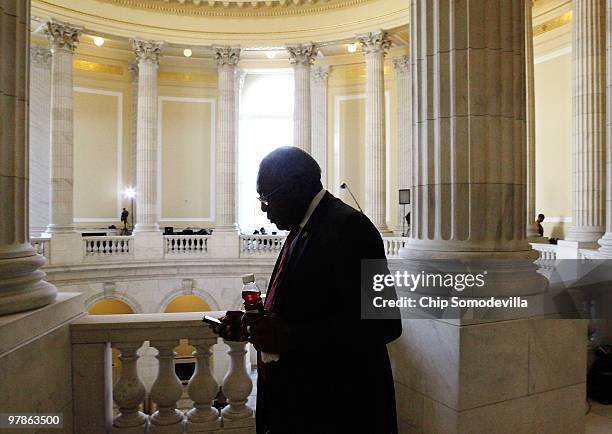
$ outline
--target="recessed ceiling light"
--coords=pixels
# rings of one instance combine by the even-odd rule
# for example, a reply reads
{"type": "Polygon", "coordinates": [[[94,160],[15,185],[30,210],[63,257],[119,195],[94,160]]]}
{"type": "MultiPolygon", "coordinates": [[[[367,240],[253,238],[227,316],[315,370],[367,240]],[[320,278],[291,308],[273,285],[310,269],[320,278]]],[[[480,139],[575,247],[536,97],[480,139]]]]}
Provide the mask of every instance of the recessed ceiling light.
{"type": "Polygon", "coordinates": [[[348,44],[347,49],[348,52],[351,53],[355,53],[357,50],[357,43],[351,43],[353,44],[348,44]]]}
{"type": "Polygon", "coordinates": [[[187,48],[185,49],[184,49],[183,53],[185,57],[191,57],[192,55],[193,54],[191,49],[187,48]]]}
{"type": "Polygon", "coordinates": [[[270,59],[274,59],[276,55],[276,53],[272,51],[268,51],[266,54],[267,58],[270,59]]]}
{"type": "Polygon", "coordinates": [[[104,38],[97,36],[93,38],[93,41],[96,46],[101,47],[105,42],[104,38]]]}

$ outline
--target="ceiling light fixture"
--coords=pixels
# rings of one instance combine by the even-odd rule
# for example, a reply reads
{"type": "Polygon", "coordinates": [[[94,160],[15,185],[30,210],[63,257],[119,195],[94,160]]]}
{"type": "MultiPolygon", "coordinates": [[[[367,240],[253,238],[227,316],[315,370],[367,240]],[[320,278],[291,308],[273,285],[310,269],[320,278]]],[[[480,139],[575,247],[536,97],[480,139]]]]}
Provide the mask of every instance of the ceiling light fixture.
{"type": "Polygon", "coordinates": [[[96,35],[93,39],[94,44],[99,47],[101,47],[105,42],[104,38],[97,36],[96,35]]]}
{"type": "Polygon", "coordinates": [[[347,49],[348,52],[351,53],[355,53],[357,50],[357,43],[351,43],[353,44],[348,44],[347,49]]]}
{"type": "Polygon", "coordinates": [[[269,59],[274,59],[276,55],[276,53],[272,51],[269,51],[266,53],[266,57],[269,59]]]}
{"type": "Polygon", "coordinates": [[[189,57],[188,58],[192,56],[192,54],[193,54],[191,49],[187,48],[185,49],[184,49],[183,53],[185,57],[189,57]]]}

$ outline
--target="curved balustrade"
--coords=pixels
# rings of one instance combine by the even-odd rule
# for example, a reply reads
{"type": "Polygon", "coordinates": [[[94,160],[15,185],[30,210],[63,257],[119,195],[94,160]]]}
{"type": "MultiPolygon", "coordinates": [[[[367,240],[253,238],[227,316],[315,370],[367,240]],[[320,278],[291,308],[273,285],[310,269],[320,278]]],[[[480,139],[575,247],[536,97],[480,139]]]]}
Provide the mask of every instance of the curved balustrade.
{"type": "Polygon", "coordinates": [[[166,256],[177,255],[197,255],[201,256],[208,253],[208,243],[209,235],[164,235],[164,252],[166,256]]]}
{"type": "Polygon", "coordinates": [[[42,237],[34,237],[29,240],[36,251],[36,253],[41,255],[45,257],[49,260],[50,254],[50,245],[51,239],[42,237]]]}
{"type": "MultiPolygon", "coordinates": [[[[255,421],[253,409],[246,403],[253,386],[245,360],[247,342],[225,342],[229,347],[229,368],[223,382],[223,390],[228,400],[228,405],[221,414],[212,404],[220,388],[211,371],[211,348],[219,342],[208,326],[201,321],[203,313],[195,313],[109,315],[84,316],[71,324],[74,396],[74,432],[152,433],[159,432],[187,433],[198,432],[223,432],[228,428],[246,433],[255,433],[255,421]],[[188,396],[193,402],[193,407],[184,413],[176,407],[183,388],[174,370],[174,350],[179,344],[179,339],[185,339],[197,349],[194,353],[196,367],[187,387],[188,396]],[[158,350],[159,367],[156,379],[150,391],[151,400],[156,404],[156,411],[151,415],[145,414],[139,405],[146,399],[146,392],[135,365],[138,359],[137,351],[145,341],[150,341],[150,345],[158,350]],[[110,354],[111,346],[121,352],[120,376],[113,387],[110,371],[111,359],[110,354]],[[119,409],[119,413],[112,419],[111,395],[119,409]]],[[[210,316],[220,317],[225,312],[207,312],[210,316]]]]}
{"type": "Polygon", "coordinates": [[[96,236],[92,237],[84,237],[83,240],[85,252],[84,254],[86,258],[114,257],[123,257],[132,255],[132,246],[133,238],[128,236],[96,236]]]}
{"type": "Polygon", "coordinates": [[[408,239],[407,237],[383,237],[386,257],[390,259],[393,258],[399,258],[399,250],[404,247],[408,239]]]}
{"type": "Polygon", "coordinates": [[[282,248],[286,235],[240,235],[240,257],[247,257],[256,256],[263,257],[276,257],[282,248]]]}

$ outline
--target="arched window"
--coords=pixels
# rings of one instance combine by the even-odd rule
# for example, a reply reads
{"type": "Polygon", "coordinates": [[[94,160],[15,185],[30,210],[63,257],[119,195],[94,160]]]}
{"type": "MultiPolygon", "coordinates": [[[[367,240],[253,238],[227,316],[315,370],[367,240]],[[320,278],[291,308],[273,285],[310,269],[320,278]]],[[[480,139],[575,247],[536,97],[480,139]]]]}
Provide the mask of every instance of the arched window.
{"type": "Polygon", "coordinates": [[[265,155],[279,147],[293,145],[293,114],[294,90],[293,73],[289,71],[277,71],[273,72],[250,72],[246,75],[240,104],[239,137],[239,222],[242,232],[248,234],[264,226],[268,233],[277,228],[267,220],[265,215],[261,210],[256,191],[256,180],[259,164],[265,155]]]}

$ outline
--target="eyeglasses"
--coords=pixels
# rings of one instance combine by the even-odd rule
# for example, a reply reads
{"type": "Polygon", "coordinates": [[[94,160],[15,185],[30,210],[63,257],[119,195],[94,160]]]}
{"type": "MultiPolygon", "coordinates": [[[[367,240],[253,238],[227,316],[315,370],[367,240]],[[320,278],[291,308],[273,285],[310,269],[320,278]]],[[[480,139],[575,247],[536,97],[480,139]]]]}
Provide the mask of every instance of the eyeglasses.
{"type": "Polygon", "coordinates": [[[262,204],[267,207],[268,205],[269,207],[269,198],[276,193],[281,190],[284,186],[285,185],[280,185],[265,196],[263,195],[258,196],[257,198],[260,202],[262,204]]]}

